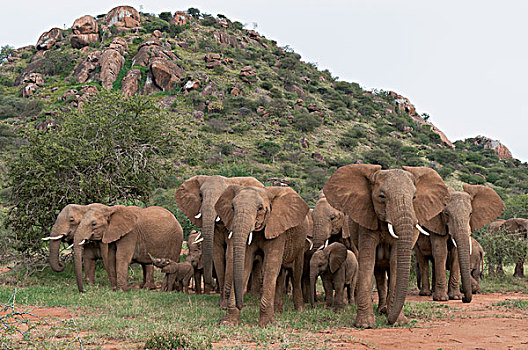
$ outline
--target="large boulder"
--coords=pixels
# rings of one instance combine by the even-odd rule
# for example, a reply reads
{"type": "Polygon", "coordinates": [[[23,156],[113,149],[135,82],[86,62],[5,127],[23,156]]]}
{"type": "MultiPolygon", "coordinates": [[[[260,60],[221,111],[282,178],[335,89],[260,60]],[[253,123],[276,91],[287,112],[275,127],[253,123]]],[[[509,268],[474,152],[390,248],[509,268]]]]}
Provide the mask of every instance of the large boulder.
{"type": "Polygon", "coordinates": [[[158,39],[154,38],[151,38],[141,43],[138,48],[138,53],[134,57],[132,61],[132,65],[140,65],[148,68],[151,59],[156,58],[162,58],[170,60],[176,60],[178,57],[170,50],[163,47],[158,39]]]}
{"type": "Polygon", "coordinates": [[[474,145],[483,147],[485,149],[490,149],[494,151],[498,155],[499,159],[512,159],[513,157],[509,149],[505,146],[498,140],[493,140],[484,136],[477,136],[474,140],[474,145]]]}
{"type": "Polygon", "coordinates": [[[22,97],[28,97],[34,94],[37,88],[40,87],[44,86],[44,80],[42,74],[33,72],[25,76],[23,80],[24,84],[23,88],[22,89],[22,97]]]}
{"type": "Polygon", "coordinates": [[[56,42],[62,38],[62,30],[59,28],[52,28],[52,29],[48,31],[43,33],[39,38],[37,43],[36,46],[38,50],[48,50],[56,44],[56,42]]]}
{"type": "Polygon", "coordinates": [[[114,80],[116,80],[120,70],[122,69],[125,61],[124,57],[118,51],[114,49],[108,48],[103,51],[101,58],[101,69],[100,78],[102,87],[106,89],[112,89],[114,80]]]}
{"type": "Polygon", "coordinates": [[[73,33],[70,38],[70,42],[73,48],[81,48],[89,45],[93,42],[97,42],[99,39],[98,29],[98,25],[94,17],[86,15],[75,20],[72,27],[73,33]]]}
{"type": "Polygon", "coordinates": [[[153,80],[156,85],[164,91],[169,91],[176,87],[180,83],[183,76],[183,70],[175,63],[169,60],[162,58],[157,57],[152,60],[150,66],[150,71],[152,74],[153,80]]]}
{"type": "Polygon", "coordinates": [[[126,55],[127,53],[128,48],[128,44],[126,40],[124,38],[120,37],[114,37],[112,41],[108,47],[108,48],[116,50],[122,55],[126,55]]]}
{"type": "Polygon", "coordinates": [[[83,83],[90,82],[96,80],[96,70],[100,65],[100,61],[102,53],[101,51],[96,51],[94,52],[90,52],[82,61],[78,63],[74,70],[74,76],[77,83],[83,83]]]}
{"type": "Polygon", "coordinates": [[[190,22],[191,18],[192,17],[188,14],[182,11],[176,11],[173,18],[173,23],[177,25],[184,25],[190,22]]]}
{"type": "Polygon", "coordinates": [[[129,97],[137,93],[138,89],[139,91],[141,76],[141,71],[138,69],[132,69],[127,72],[127,74],[123,79],[121,84],[122,88],[121,90],[123,94],[125,97],[129,97]]]}
{"type": "Polygon", "coordinates": [[[139,12],[134,8],[130,6],[118,6],[109,11],[105,18],[105,24],[108,26],[114,25],[119,28],[134,28],[139,26],[141,22],[141,18],[139,12]]]}

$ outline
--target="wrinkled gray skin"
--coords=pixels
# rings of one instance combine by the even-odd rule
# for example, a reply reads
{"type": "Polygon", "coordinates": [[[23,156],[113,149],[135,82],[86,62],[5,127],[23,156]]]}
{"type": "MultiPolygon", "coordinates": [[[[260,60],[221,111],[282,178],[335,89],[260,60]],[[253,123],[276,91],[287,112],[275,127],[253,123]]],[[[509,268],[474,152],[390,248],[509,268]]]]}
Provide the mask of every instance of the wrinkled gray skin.
{"type": "Polygon", "coordinates": [[[498,194],[492,189],[485,186],[463,184],[463,191],[457,191],[450,189],[450,201],[439,215],[424,224],[425,229],[429,230],[430,236],[421,235],[415,248],[417,261],[420,266],[422,285],[420,295],[430,295],[428,276],[428,264],[426,259],[433,259],[435,283],[433,297],[434,301],[445,301],[449,299],[461,300],[469,303],[472,299],[472,286],[470,260],[470,245],[471,233],[487,225],[498,217],[503,211],[504,203],[498,194]],[[446,281],[446,265],[451,271],[448,286],[446,281]],[[459,280],[461,276],[463,296],[460,295],[459,280]],[[428,252],[427,241],[431,241],[428,252]]]}
{"type": "Polygon", "coordinates": [[[204,287],[205,293],[209,293],[212,286],[213,264],[216,272],[219,285],[221,292],[220,305],[225,306],[225,289],[229,289],[229,286],[224,286],[225,275],[231,273],[231,271],[226,271],[225,263],[226,259],[226,253],[228,242],[227,238],[228,232],[223,223],[216,221],[217,215],[214,207],[219,197],[229,185],[252,186],[263,187],[263,184],[253,177],[237,177],[229,178],[217,175],[211,176],[201,175],[197,175],[185,181],[178,189],[175,195],[175,198],[179,208],[189,219],[193,224],[201,228],[204,239],[202,246],[203,251],[202,256],[204,268],[204,287]]]}
{"type": "Polygon", "coordinates": [[[202,251],[202,242],[195,243],[196,239],[201,240],[201,233],[194,230],[189,234],[187,241],[187,245],[189,250],[189,253],[186,258],[187,262],[191,263],[194,270],[193,279],[194,279],[195,289],[196,294],[202,294],[201,281],[203,274],[202,251]]]}
{"type": "Polygon", "coordinates": [[[183,232],[179,223],[171,212],[161,207],[154,207],[142,208],[134,206],[127,206],[118,205],[111,207],[107,206],[92,208],[85,213],[79,224],[74,241],[74,260],[78,287],[82,290],[81,267],[81,262],[83,250],[82,242],[95,241],[108,245],[108,253],[103,255],[106,269],[113,289],[128,290],[127,280],[129,265],[133,262],[151,266],[152,262],[148,254],[166,257],[174,261],[179,261],[183,237],[183,232]]]}
{"type": "MultiPolygon", "coordinates": [[[[68,244],[72,244],[77,231],[78,226],[84,214],[91,208],[104,207],[104,205],[97,203],[86,205],[70,204],[64,207],[59,214],[52,228],[50,237],[56,237],[63,234],[62,240],[50,240],[50,246],[49,263],[53,271],[61,273],[64,269],[64,265],[59,260],[59,250],[61,241],[68,244]]],[[[88,284],[95,284],[95,268],[97,260],[103,259],[101,249],[106,252],[107,247],[97,242],[90,242],[84,246],[82,257],[85,279],[88,284]]],[[[151,289],[155,287],[153,277],[153,268],[150,266],[143,266],[144,279],[142,287],[151,289]]],[[[78,291],[82,292],[84,288],[80,287],[78,291]]]]}
{"type": "Polygon", "coordinates": [[[477,240],[472,237],[472,243],[473,247],[472,252],[470,259],[471,278],[472,292],[474,295],[480,291],[480,286],[479,281],[482,277],[483,266],[485,253],[482,247],[477,240]]]}
{"type": "MultiPolygon", "coordinates": [[[[528,239],[528,219],[520,218],[512,218],[505,220],[497,220],[489,225],[488,230],[503,230],[507,234],[511,235],[515,235],[521,239],[528,239]]],[[[525,256],[516,263],[516,264],[513,276],[516,277],[524,277],[524,272],[523,265],[524,267],[525,256]]],[[[504,274],[502,263],[501,261],[497,267],[496,272],[500,274],[504,274]]],[[[494,274],[493,267],[490,263],[490,274],[494,274]]]]}
{"type": "Polygon", "coordinates": [[[372,288],[372,278],[376,261],[376,249],[381,244],[390,245],[390,280],[387,319],[388,324],[405,324],[407,320],[402,311],[407,292],[411,259],[412,247],[418,237],[417,224],[426,222],[443,210],[449,199],[448,189],[437,172],[430,168],[418,167],[403,167],[403,171],[399,169],[382,170],[379,165],[354,164],[339,168],[330,178],[323,190],[330,205],[343,212],[359,225],[359,243],[358,247],[359,272],[357,302],[357,311],[355,326],[362,328],[372,328],[376,323],[373,310],[371,294],[372,288]],[[395,237],[388,232],[389,223],[393,226],[395,237]]]}
{"type": "Polygon", "coordinates": [[[358,269],[358,263],[354,254],[346,248],[343,244],[335,242],[322,249],[317,250],[312,256],[310,263],[310,280],[312,293],[310,297],[310,302],[313,308],[315,299],[315,286],[318,275],[321,275],[325,292],[326,306],[329,308],[333,307],[335,312],[343,310],[344,292],[346,285],[348,290],[347,297],[349,304],[354,303],[354,292],[358,269]]]}
{"type": "Polygon", "coordinates": [[[189,282],[193,275],[194,271],[192,264],[188,262],[177,263],[170,259],[166,258],[154,258],[149,254],[152,261],[155,266],[160,268],[162,273],[166,273],[162,285],[162,291],[167,291],[169,292],[175,289],[179,291],[183,291],[184,293],[189,294],[189,282]]]}

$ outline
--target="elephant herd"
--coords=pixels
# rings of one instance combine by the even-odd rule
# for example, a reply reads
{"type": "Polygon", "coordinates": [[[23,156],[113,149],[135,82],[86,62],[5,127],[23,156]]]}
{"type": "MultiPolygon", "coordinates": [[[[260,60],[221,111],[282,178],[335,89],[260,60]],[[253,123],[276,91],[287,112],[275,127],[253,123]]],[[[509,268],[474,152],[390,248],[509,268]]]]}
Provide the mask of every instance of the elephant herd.
{"type": "Polygon", "coordinates": [[[176,191],[175,198],[179,208],[193,224],[201,228],[201,234],[193,232],[188,241],[189,250],[188,263],[178,266],[184,233],[175,217],[162,207],[108,206],[100,204],[80,205],[70,204],[60,212],[50,234],[50,265],[54,271],[62,271],[64,266],[59,260],[59,246],[62,241],[72,243],[78,291],[83,291],[82,267],[88,282],[94,282],[95,260],[102,259],[113,289],[127,289],[127,270],[132,261],[143,266],[143,288],[155,288],[152,264],[161,268],[165,275],[163,290],[172,290],[177,281],[184,290],[188,287],[190,276],[194,275],[197,293],[201,291],[200,277],[203,273],[205,294],[214,288],[214,276],[220,294],[219,305],[227,311],[221,322],[225,324],[237,324],[244,304],[244,293],[259,287],[260,306],[259,327],[274,322],[274,312],[282,312],[283,294],[289,277],[295,310],[301,310],[309,301],[313,306],[317,276],[321,275],[327,306],[341,311],[344,301],[357,304],[356,327],[369,328],[375,326],[372,293],[374,275],[378,293],[378,312],[387,313],[387,324],[408,322],[402,311],[407,293],[413,247],[416,257],[420,295],[433,295],[434,300],[460,299],[464,302],[471,302],[473,292],[477,290],[483,251],[470,234],[495,220],[502,213],[504,205],[500,197],[490,188],[478,185],[463,185],[463,191],[455,191],[447,187],[435,170],[423,167],[382,170],[380,165],[353,164],[341,167],[327,181],[313,210],[291,187],[266,187],[254,177],[195,176],[185,181],[176,191]],[[433,293],[429,285],[429,260],[433,261],[433,293]],[[452,272],[446,282],[446,268],[452,272]],[[462,295],[459,286],[458,275],[461,275],[462,295]]]}

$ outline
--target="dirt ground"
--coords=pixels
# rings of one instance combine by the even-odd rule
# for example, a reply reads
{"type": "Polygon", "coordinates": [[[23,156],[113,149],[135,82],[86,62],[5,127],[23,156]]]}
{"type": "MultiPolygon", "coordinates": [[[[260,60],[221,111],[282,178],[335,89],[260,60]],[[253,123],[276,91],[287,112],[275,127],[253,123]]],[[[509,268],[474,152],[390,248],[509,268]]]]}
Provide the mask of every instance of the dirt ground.
{"type": "MultiPolygon", "coordinates": [[[[492,304],[502,301],[519,299],[528,300],[528,294],[512,293],[489,293],[474,295],[473,300],[470,304],[465,304],[460,301],[441,302],[457,310],[446,310],[446,314],[442,318],[422,321],[418,320],[412,327],[402,328],[392,328],[359,330],[352,327],[324,330],[312,335],[315,341],[321,343],[321,348],[336,349],[453,349],[475,349],[479,350],[512,349],[528,349],[528,310],[516,308],[497,307],[492,304]]],[[[65,308],[36,308],[30,308],[30,313],[40,319],[68,319],[72,318],[72,312],[65,308]]],[[[127,349],[138,345],[117,343],[109,340],[103,349],[127,349]]],[[[406,303],[431,301],[431,297],[421,297],[415,292],[407,297],[406,303]]],[[[214,344],[214,349],[221,349],[226,343],[214,344]]],[[[6,311],[0,310],[0,316],[5,315],[6,311]]],[[[251,343],[242,345],[252,348],[251,343]]],[[[243,344],[228,344],[232,346],[243,344]]]]}

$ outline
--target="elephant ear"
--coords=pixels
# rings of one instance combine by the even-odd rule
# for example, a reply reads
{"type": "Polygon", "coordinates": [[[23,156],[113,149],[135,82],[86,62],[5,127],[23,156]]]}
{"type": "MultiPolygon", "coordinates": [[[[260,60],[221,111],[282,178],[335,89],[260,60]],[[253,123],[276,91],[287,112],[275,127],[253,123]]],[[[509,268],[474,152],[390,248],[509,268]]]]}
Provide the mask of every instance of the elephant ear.
{"type": "Polygon", "coordinates": [[[345,261],[347,256],[347,248],[343,244],[339,243],[333,243],[323,250],[327,254],[329,263],[330,272],[335,273],[345,261]]]}
{"type": "Polygon", "coordinates": [[[305,220],[309,210],[309,207],[303,199],[292,189],[288,187],[265,187],[266,190],[270,199],[271,205],[271,211],[265,227],[265,239],[272,239],[277,237],[288,229],[298,226],[305,220]]]}
{"type": "Polygon", "coordinates": [[[135,214],[136,207],[128,207],[121,205],[116,205],[109,210],[108,226],[105,232],[104,231],[102,242],[105,243],[111,243],[116,241],[130,232],[136,228],[138,217],[136,213],[135,214]]]}
{"type": "Polygon", "coordinates": [[[438,173],[434,169],[423,167],[411,167],[403,166],[402,168],[413,175],[415,180],[416,193],[416,197],[413,201],[415,213],[419,223],[422,225],[440,213],[445,207],[449,201],[450,197],[448,188],[438,173]]]}
{"type": "Polygon", "coordinates": [[[464,191],[470,195],[472,200],[472,212],[470,220],[471,231],[473,232],[483,227],[491,222],[501,215],[504,209],[504,203],[498,194],[492,189],[488,187],[480,185],[474,185],[464,184],[463,187],[464,191]]]}
{"type": "Polygon", "coordinates": [[[200,189],[202,182],[210,176],[203,175],[197,175],[185,181],[178,189],[175,194],[175,198],[179,208],[188,218],[195,226],[202,227],[202,218],[194,218],[200,211],[202,203],[202,199],[200,196],[200,189]]]}
{"type": "Polygon", "coordinates": [[[378,229],[378,219],[374,209],[371,197],[371,180],[374,174],[381,169],[381,165],[354,164],[341,167],[333,174],[325,185],[323,191],[329,204],[336,209],[341,211],[350,216],[351,219],[367,229],[374,230],[378,229]]]}
{"type": "Polygon", "coordinates": [[[234,184],[242,186],[250,186],[262,188],[264,187],[264,185],[254,177],[233,177],[235,178],[230,178],[229,181],[230,184],[234,184]]]}
{"type": "Polygon", "coordinates": [[[233,206],[232,201],[235,196],[242,187],[238,185],[229,185],[224,191],[217,201],[215,205],[215,210],[218,215],[225,226],[230,232],[231,227],[234,216],[233,206]]]}
{"type": "Polygon", "coordinates": [[[434,217],[430,220],[423,224],[423,227],[427,229],[428,231],[433,232],[439,235],[443,236],[447,234],[446,227],[446,225],[444,221],[442,213],[440,213],[434,217]]]}

